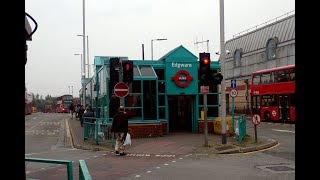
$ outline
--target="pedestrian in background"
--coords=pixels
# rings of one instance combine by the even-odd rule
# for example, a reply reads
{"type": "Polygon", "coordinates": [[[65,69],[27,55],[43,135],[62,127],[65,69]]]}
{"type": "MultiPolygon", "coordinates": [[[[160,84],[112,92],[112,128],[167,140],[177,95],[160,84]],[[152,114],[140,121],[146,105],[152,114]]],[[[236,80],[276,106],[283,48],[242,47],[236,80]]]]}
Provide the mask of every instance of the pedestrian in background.
{"type": "Polygon", "coordinates": [[[78,104],[76,106],[76,118],[79,118],[79,113],[78,115],[80,107],[82,105],[78,104]]]}
{"type": "Polygon", "coordinates": [[[128,117],[125,111],[123,106],[118,107],[118,111],[114,116],[112,123],[111,132],[114,132],[116,143],[115,147],[116,155],[125,155],[124,151],[124,147],[123,143],[126,137],[126,135],[128,131],[128,117]]]}
{"type": "Polygon", "coordinates": [[[79,110],[78,115],[81,125],[82,128],[83,125],[83,115],[85,110],[84,110],[83,106],[80,106],[79,110]]]}
{"type": "MultiPolygon", "coordinates": [[[[95,117],[94,114],[93,110],[92,110],[91,106],[87,106],[89,107],[86,107],[86,109],[83,114],[81,120],[82,118],[81,123],[81,128],[83,126],[83,122],[84,118],[89,117],[90,118],[91,116],[91,118],[95,117]]],[[[92,123],[94,123],[94,119],[92,119],[88,120],[92,123]]]]}
{"type": "Polygon", "coordinates": [[[73,115],[75,108],[73,103],[71,103],[69,107],[69,110],[71,115],[71,119],[73,119],[73,115]]]}

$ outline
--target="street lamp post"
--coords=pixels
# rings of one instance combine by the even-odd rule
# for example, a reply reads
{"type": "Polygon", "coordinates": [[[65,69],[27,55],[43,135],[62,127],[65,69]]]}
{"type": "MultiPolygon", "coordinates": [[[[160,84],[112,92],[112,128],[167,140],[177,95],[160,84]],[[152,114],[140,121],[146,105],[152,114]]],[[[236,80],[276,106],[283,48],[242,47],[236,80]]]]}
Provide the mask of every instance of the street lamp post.
{"type": "Polygon", "coordinates": [[[165,39],[152,39],[151,42],[151,58],[153,61],[153,41],[158,41],[167,40],[167,38],[163,38],[165,39]]]}
{"type": "MultiPolygon", "coordinates": [[[[221,53],[220,55],[221,69],[221,73],[224,78],[222,79],[221,86],[221,107],[222,127],[221,131],[222,137],[222,144],[226,144],[227,143],[226,132],[226,108],[225,83],[225,53],[221,53]]],[[[224,0],[220,0],[220,52],[225,52],[225,48],[224,25],[224,0]]]]}
{"type": "MultiPolygon", "coordinates": [[[[85,110],[85,93],[86,95],[85,88],[85,73],[86,75],[85,66],[85,58],[83,60],[83,68],[82,83],[82,90],[83,102],[83,106],[85,110]]],[[[85,30],[85,0],[83,0],[83,34],[82,32],[83,36],[83,52],[84,58],[85,56],[86,58],[85,45],[85,33],[86,35],[85,30]]]]}
{"type": "MultiPolygon", "coordinates": [[[[87,77],[90,78],[90,70],[89,55],[89,42],[88,35],[85,36],[87,40],[87,44],[86,42],[87,46],[86,44],[87,49],[86,53],[87,51],[87,64],[84,64],[88,66],[87,70],[88,68],[88,72],[87,77]]],[[[79,36],[84,36],[82,35],[76,35],[79,36]]]]}
{"type": "Polygon", "coordinates": [[[83,65],[82,60],[83,62],[82,58],[82,54],[73,54],[76,55],[80,55],[81,57],[81,79],[82,77],[83,72],[83,68],[82,63],[83,65]]]}

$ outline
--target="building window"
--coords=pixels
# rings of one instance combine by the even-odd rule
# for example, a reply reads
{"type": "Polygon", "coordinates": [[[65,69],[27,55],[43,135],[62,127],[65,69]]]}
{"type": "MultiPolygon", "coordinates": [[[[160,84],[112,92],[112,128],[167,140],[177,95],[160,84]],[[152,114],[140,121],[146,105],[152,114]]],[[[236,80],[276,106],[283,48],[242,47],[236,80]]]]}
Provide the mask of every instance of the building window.
{"type": "Polygon", "coordinates": [[[241,60],[241,54],[242,54],[240,49],[237,49],[234,53],[234,66],[237,67],[241,65],[241,62],[240,64],[241,60]]]}
{"type": "Polygon", "coordinates": [[[273,38],[269,40],[268,40],[266,49],[267,59],[268,60],[276,59],[276,54],[277,42],[278,42],[277,38],[273,38]]]}

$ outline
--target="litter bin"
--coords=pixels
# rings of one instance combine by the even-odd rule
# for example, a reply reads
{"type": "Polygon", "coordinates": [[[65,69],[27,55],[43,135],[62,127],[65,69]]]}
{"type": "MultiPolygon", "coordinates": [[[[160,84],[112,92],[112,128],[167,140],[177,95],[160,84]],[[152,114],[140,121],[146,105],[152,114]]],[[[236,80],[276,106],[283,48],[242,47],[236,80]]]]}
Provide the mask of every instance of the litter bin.
{"type": "MultiPolygon", "coordinates": [[[[221,134],[222,130],[222,118],[220,117],[218,117],[213,120],[214,133],[217,134],[221,134]]],[[[227,126],[226,129],[226,133],[232,134],[232,117],[226,117],[227,126]]]]}

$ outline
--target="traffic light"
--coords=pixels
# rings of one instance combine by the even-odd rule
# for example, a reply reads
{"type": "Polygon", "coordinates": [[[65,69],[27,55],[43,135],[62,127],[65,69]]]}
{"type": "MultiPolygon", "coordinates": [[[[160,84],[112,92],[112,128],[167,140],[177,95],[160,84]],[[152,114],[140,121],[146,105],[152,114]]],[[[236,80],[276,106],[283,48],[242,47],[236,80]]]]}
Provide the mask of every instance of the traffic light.
{"type": "Polygon", "coordinates": [[[128,61],[122,61],[123,78],[123,82],[133,82],[133,61],[126,60],[128,61]]]}
{"type": "Polygon", "coordinates": [[[118,71],[119,67],[119,58],[117,57],[113,57],[115,58],[110,58],[110,87],[113,88],[119,81],[119,75],[118,71]]]}
{"type": "Polygon", "coordinates": [[[216,71],[217,70],[212,70],[210,76],[209,81],[214,83],[215,84],[221,84],[221,82],[223,79],[223,77],[221,73],[216,71]]]}
{"type": "Polygon", "coordinates": [[[199,53],[199,61],[200,65],[199,74],[200,85],[203,86],[201,85],[206,85],[208,83],[208,79],[210,75],[210,53],[199,53]]]}

